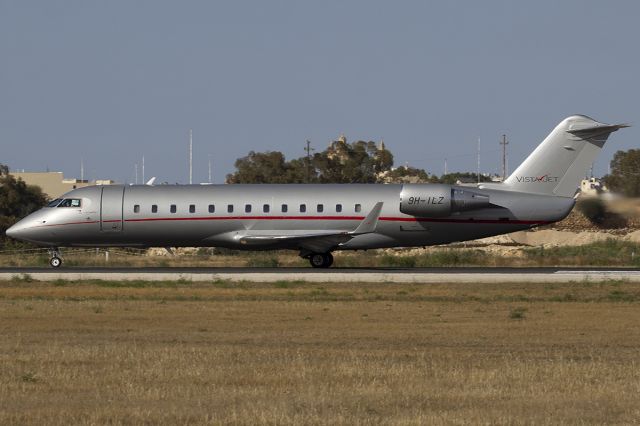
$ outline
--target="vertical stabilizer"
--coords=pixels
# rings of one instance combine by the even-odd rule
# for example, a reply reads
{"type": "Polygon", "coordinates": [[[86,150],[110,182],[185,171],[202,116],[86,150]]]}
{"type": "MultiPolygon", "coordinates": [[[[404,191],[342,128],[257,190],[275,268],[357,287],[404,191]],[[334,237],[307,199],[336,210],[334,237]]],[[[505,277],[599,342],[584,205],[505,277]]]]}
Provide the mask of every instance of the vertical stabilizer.
{"type": "Polygon", "coordinates": [[[611,133],[628,125],[611,125],[600,123],[584,115],[575,115],[564,119],[506,180],[504,184],[510,190],[567,197],[573,197],[586,173],[596,158],[611,133]]]}

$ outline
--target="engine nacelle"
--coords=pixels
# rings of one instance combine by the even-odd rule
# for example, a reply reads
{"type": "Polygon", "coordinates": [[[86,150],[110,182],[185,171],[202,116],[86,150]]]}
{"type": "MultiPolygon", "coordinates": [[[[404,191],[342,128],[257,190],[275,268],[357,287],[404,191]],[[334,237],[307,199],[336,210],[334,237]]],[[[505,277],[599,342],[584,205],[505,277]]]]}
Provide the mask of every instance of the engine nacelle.
{"type": "Polygon", "coordinates": [[[489,196],[473,190],[462,187],[443,184],[404,184],[400,196],[400,211],[405,214],[420,217],[443,217],[451,215],[453,213],[474,210],[489,207],[490,203],[489,196]]]}

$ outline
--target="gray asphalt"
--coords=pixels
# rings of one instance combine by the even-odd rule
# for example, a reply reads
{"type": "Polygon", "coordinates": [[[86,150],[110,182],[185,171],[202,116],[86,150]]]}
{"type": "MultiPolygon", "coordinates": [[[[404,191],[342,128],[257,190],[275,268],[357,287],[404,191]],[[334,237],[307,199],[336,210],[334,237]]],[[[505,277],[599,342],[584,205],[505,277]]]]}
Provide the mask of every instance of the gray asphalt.
{"type": "Polygon", "coordinates": [[[218,281],[241,282],[259,282],[298,281],[320,283],[374,282],[381,283],[454,283],[485,284],[505,282],[533,283],[601,281],[619,280],[640,282],[640,269],[610,268],[490,268],[486,267],[450,268],[338,268],[324,269],[302,268],[193,268],[140,268],[70,267],[54,268],[42,267],[40,268],[0,268],[0,280],[13,280],[27,274],[34,280],[45,281],[66,280],[70,281],[93,280],[128,281],[132,280],[145,281],[169,281],[214,282],[218,281]]]}

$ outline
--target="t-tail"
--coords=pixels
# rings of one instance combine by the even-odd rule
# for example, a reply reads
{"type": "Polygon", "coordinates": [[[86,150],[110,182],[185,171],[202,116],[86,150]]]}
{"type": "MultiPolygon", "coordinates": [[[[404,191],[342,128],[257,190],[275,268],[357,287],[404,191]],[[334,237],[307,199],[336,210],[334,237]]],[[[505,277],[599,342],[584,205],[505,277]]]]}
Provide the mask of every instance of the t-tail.
{"type": "Polygon", "coordinates": [[[566,197],[573,197],[582,180],[593,163],[611,133],[628,126],[624,124],[612,125],[600,123],[584,115],[573,115],[560,122],[546,138],[504,182],[506,189],[522,192],[552,195],[566,197]]]}

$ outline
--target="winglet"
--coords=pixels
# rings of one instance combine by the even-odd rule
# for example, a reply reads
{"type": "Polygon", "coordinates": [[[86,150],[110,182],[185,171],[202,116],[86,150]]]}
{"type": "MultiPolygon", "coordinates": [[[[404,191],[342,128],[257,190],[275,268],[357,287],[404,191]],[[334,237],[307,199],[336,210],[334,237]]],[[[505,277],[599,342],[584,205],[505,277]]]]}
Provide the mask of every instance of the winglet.
{"type": "Polygon", "coordinates": [[[379,202],[375,204],[375,205],[366,217],[362,221],[354,231],[349,232],[350,235],[354,235],[370,233],[374,232],[376,228],[381,211],[383,206],[383,202],[379,202]]]}
{"type": "Polygon", "coordinates": [[[152,186],[153,186],[156,179],[156,177],[153,177],[147,181],[145,185],[152,186]]]}

